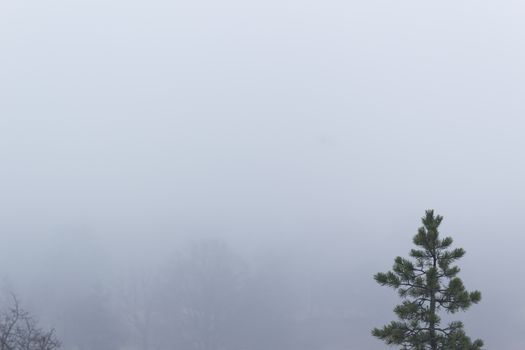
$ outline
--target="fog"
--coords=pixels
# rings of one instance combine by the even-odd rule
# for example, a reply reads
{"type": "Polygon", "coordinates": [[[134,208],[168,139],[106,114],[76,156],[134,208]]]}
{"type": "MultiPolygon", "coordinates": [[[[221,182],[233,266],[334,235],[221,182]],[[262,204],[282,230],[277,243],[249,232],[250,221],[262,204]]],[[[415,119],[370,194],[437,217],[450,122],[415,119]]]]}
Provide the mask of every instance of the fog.
{"type": "Polygon", "coordinates": [[[23,304],[57,333],[67,350],[259,350],[297,350],[386,349],[386,345],[371,336],[371,329],[396,319],[392,311],[399,299],[394,291],[378,286],[372,276],[390,268],[396,255],[407,256],[424,211],[433,208],[445,217],[442,231],[468,252],[459,265],[466,287],[483,291],[483,301],[462,315],[469,336],[483,338],[488,349],[524,349],[525,322],[523,233],[524,183],[524,65],[525,5],[519,1],[403,1],[281,0],[253,1],[30,0],[0,2],[0,288],[17,294],[23,304]]]}

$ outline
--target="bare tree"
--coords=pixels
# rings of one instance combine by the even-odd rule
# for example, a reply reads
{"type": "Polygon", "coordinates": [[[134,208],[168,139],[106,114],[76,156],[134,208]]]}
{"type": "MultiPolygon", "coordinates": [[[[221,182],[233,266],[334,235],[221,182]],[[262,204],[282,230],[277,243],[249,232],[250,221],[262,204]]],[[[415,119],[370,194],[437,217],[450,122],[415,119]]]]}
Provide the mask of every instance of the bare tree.
{"type": "Polygon", "coordinates": [[[60,348],[61,344],[55,335],[54,329],[46,330],[39,327],[37,319],[28,312],[21,308],[18,300],[16,296],[12,293],[12,304],[5,309],[0,311],[0,350],[54,350],[60,348]]]}

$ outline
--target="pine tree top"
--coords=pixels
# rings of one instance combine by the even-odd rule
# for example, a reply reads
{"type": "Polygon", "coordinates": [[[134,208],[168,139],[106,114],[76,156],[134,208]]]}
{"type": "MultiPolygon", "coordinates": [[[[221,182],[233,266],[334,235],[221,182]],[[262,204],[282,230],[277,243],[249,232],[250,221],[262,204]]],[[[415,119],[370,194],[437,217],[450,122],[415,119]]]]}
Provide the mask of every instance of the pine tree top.
{"type": "Polygon", "coordinates": [[[414,236],[413,241],[417,248],[410,251],[410,259],[399,257],[395,258],[392,270],[385,273],[377,273],[374,277],[378,284],[396,289],[403,302],[393,309],[400,321],[394,321],[381,329],[375,328],[372,334],[390,345],[400,345],[401,349],[460,350],[480,350],[484,343],[480,340],[471,341],[466,335],[461,322],[452,322],[445,326],[441,326],[440,312],[454,313],[464,311],[481,300],[481,295],[479,291],[468,292],[458,276],[460,271],[459,266],[452,265],[467,253],[461,248],[452,248],[453,239],[449,237],[441,238],[439,230],[443,217],[439,215],[435,215],[433,210],[427,210],[421,221],[422,225],[414,236]]]}

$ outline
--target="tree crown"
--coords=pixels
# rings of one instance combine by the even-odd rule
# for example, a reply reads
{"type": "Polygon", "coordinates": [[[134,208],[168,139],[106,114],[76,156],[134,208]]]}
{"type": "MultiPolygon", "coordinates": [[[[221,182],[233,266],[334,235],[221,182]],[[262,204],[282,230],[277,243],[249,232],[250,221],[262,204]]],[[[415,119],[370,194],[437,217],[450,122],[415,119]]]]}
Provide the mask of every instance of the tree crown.
{"type": "Polygon", "coordinates": [[[397,290],[399,295],[404,301],[393,309],[399,319],[382,328],[375,328],[371,333],[376,337],[384,341],[388,344],[402,346],[401,349],[462,350],[480,350],[484,343],[480,340],[471,341],[464,332],[462,323],[458,321],[452,322],[445,326],[441,325],[440,312],[454,313],[467,310],[472,304],[478,303],[481,299],[481,295],[479,291],[468,292],[463,284],[462,280],[457,276],[460,270],[454,263],[465,255],[465,251],[461,248],[451,248],[453,241],[451,237],[440,238],[439,227],[443,219],[441,215],[435,215],[433,210],[427,210],[422,220],[422,225],[414,236],[413,241],[417,248],[410,251],[411,260],[400,257],[395,258],[392,270],[385,273],[378,273],[373,277],[380,285],[390,287],[397,290]]]}

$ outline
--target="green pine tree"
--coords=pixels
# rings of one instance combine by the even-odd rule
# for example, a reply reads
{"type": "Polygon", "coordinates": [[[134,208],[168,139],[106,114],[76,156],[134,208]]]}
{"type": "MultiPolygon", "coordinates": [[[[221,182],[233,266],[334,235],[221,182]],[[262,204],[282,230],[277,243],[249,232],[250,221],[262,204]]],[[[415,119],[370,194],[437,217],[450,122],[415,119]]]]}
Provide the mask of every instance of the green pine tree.
{"type": "Polygon", "coordinates": [[[401,349],[428,350],[481,350],[484,343],[480,340],[472,341],[464,332],[462,323],[458,321],[443,326],[439,314],[443,312],[454,314],[459,311],[463,311],[482,300],[480,291],[468,292],[465,288],[461,279],[457,277],[460,269],[452,264],[466,254],[462,248],[450,248],[453,241],[451,237],[440,238],[438,229],[443,219],[443,216],[435,215],[433,210],[427,210],[422,220],[423,225],[412,240],[418,248],[410,251],[411,260],[397,257],[392,270],[386,273],[379,273],[374,276],[375,280],[381,285],[396,289],[403,300],[394,310],[399,319],[381,328],[374,328],[372,335],[384,341],[389,345],[400,346],[401,349]]]}

